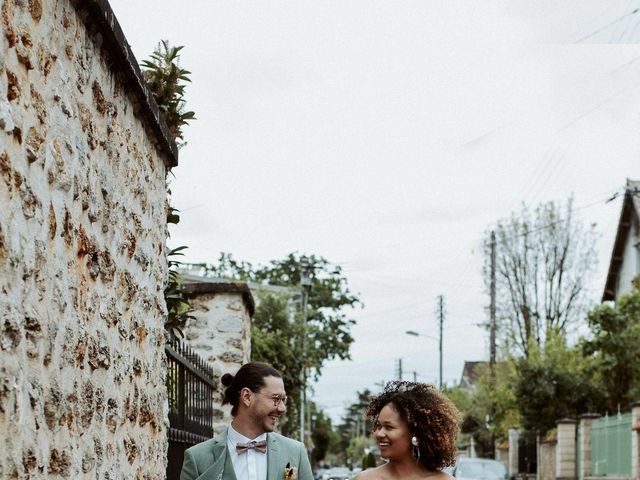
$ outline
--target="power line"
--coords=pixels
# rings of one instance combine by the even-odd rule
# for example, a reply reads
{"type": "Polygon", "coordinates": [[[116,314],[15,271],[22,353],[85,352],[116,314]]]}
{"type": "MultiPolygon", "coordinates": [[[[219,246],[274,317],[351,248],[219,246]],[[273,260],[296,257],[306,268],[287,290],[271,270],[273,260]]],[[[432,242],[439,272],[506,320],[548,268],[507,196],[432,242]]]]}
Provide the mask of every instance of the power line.
{"type": "MultiPolygon", "coordinates": [[[[598,11],[598,12],[593,15],[590,15],[589,18],[583,18],[583,25],[587,26],[578,26],[571,31],[567,33],[567,38],[574,38],[582,35],[584,31],[591,31],[591,25],[595,24],[600,22],[606,13],[610,11],[609,5],[602,4],[603,8],[598,11]]],[[[629,5],[625,8],[619,10],[627,11],[631,5],[629,5]]],[[[581,3],[580,1],[575,3],[581,3]]]]}
{"type": "Polygon", "coordinates": [[[592,37],[606,29],[628,17],[634,15],[640,11],[640,9],[637,8],[632,11],[614,20],[608,24],[589,34],[581,38],[573,43],[580,43],[587,39],[592,37]]]}
{"type": "Polygon", "coordinates": [[[557,134],[562,132],[570,127],[585,117],[589,115],[595,111],[601,108],[611,101],[617,97],[630,90],[632,90],[640,86],[639,84],[635,84],[615,93],[596,105],[592,108],[582,113],[567,123],[555,132],[557,134]]]}
{"type": "Polygon", "coordinates": [[[358,315],[358,318],[364,318],[392,313],[400,311],[409,309],[415,307],[415,306],[424,304],[427,300],[421,300],[410,304],[404,305],[400,307],[389,309],[377,311],[373,311],[369,313],[366,313],[362,315],[358,315]]]}
{"type": "MultiPolygon", "coordinates": [[[[479,285],[465,284],[453,282],[438,282],[420,279],[405,277],[399,277],[382,275],[370,274],[369,277],[379,278],[383,279],[392,280],[396,280],[402,282],[411,282],[415,283],[442,286],[450,286],[468,288],[480,288],[483,286],[479,285]]],[[[376,282],[375,280],[369,280],[366,278],[357,274],[350,274],[351,277],[360,278],[367,281],[376,282]]]]}
{"type": "Polygon", "coordinates": [[[539,187],[538,193],[532,196],[532,199],[534,203],[536,202],[542,192],[544,187],[547,183],[554,175],[557,171],[566,156],[566,150],[554,155],[554,159],[552,156],[552,165],[548,172],[547,176],[539,187]]]}
{"type": "MultiPolygon", "coordinates": [[[[639,60],[640,60],[640,56],[635,56],[635,57],[628,61],[611,70],[609,73],[612,75],[617,74],[618,71],[623,70],[623,69],[628,67],[639,60]]],[[[640,20],[639,20],[634,29],[634,33],[638,25],[640,25],[640,20]]]]}
{"type": "Polygon", "coordinates": [[[633,39],[633,38],[635,35],[637,29],[640,24],[640,21],[639,21],[637,22],[636,22],[630,35],[629,34],[629,39],[633,39]]]}
{"type": "MultiPolygon", "coordinates": [[[[566,219],[561,219],[550,223],[516,235],[514,235],[514,238],[525,236],[553,227],[557,225],[566,221],[566,219]]],[[[599,204],[609,203],[612,199],[612,197],[608,197],[610,198],[601,199],[589,204],[580,207],[576,207],[575,210],[577,211],[589,208],[599,204]]]]}
{"type": "MultiPolygon", "coordinates": [[[[629,30],[629,25],[632,24],[628,21],[627,21],[625,26],[621,29],[621,32],[616,43],[623,43],[622,41],[624,37],[629,30]]],[[[635,0],[629,0],[629,3],[626,9],[630,8],[634,1],[635,0]]]]}
{"type": "MultiPolygon", "coordinates": [[[[538,189],[538,185],[551,166],[556,155],[556,153],[552,151],[552,147],[549,147],[544,154],[543,160],[538,163],[539,167],[537,168],[533,178],[528,184],[527,188],[522,194],[522,198],[525,198],[529,196],[533,196],[534,192],[538,189]]],[[[542,185],[543,186],[545,182],[543,182],[542,185]]]]}

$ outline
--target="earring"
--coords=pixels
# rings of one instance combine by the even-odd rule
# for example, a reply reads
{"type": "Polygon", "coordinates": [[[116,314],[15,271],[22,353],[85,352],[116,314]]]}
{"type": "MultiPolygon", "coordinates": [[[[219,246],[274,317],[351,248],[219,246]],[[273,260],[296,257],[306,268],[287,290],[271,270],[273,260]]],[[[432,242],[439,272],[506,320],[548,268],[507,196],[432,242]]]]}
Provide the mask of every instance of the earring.
{"type": "Polygon", "coordinates": [[[416,460],[416,462],[419,462],[420,458],[420,450],[418,444],[418,440],[416,436],[411,437],[411,443],[413,447],[413,455],[416,460]]]}

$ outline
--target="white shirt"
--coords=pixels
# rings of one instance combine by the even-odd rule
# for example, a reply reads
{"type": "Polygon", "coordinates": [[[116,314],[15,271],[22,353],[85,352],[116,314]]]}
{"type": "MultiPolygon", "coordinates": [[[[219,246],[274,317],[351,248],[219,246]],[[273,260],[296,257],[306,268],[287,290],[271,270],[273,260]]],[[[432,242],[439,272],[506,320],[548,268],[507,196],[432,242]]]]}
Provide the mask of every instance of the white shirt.
{"type": "Polygon", "coordinates": [[[254,449],[250,449],[240,455],[236,450],[236,443],[247,443],[253,441],[266,441],[267,437],[266,432],[253,439],[248,438],[236,431],[229,425],[228,429],[227,446],[237,480],[266,480],[267,476],[267,453],[263,453],[259,452],[254,449]]]}

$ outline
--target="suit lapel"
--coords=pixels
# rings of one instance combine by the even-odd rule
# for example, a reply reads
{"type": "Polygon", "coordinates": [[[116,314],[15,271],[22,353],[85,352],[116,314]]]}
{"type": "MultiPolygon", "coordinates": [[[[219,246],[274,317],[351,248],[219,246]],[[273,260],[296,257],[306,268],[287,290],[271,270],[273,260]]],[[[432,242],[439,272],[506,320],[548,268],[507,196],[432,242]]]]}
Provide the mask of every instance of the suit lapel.
{"type": "Polygon", "coordinates": [[[227,432],[226,430],[218,436],[212,448],[215,460],[213,464],[202,473],[196,480],[237,480],[235,474],[230,456],[227,453],[227,432]]]}
{"type": "Polygon", "coordinates": [[[280,450],[281,446],[275,436],[271,434],[267,434],[267,480],[282,480],[286,463],[283,463],[282,453],[280,450]]]}

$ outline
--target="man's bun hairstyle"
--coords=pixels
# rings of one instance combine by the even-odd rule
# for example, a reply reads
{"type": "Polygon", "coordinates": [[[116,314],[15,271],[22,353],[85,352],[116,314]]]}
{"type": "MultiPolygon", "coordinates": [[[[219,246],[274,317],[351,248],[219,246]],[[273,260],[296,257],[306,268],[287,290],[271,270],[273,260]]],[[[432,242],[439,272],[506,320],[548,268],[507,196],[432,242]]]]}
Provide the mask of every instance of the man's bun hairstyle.
{"type": "Polygon", "coordinates": [[[234,376],[229,373],[225,373],[221,378],[221,383],[226,387],[230,386],[233,381],[234,377],[234,376]]]}

